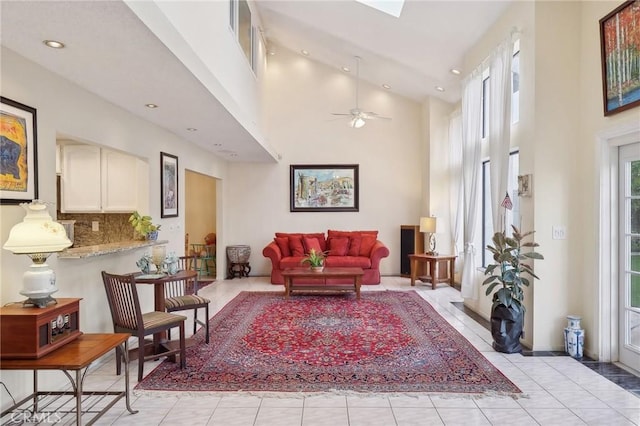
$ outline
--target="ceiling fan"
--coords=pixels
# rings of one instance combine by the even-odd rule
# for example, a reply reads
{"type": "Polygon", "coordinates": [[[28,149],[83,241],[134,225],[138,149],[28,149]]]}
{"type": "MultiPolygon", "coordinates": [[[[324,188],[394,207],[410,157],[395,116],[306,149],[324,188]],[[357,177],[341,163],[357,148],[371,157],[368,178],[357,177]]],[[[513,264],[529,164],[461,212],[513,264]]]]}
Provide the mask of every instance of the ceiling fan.
{"type": "Polygon", "coordinates": [[[354,128],[361,128],[366,124],[366,120],[373,119],[382,119],[391,120],[391,118],[381,116],[374,112],[370,112],[364,111],[359,107],[359,71],[360,57],[355,55],[356,63],[356,93],[355,108],[351,109],[348,113],[332,113],[332,115],[341,116],[345,116],[350,118],[349,125],[354,128]]]}

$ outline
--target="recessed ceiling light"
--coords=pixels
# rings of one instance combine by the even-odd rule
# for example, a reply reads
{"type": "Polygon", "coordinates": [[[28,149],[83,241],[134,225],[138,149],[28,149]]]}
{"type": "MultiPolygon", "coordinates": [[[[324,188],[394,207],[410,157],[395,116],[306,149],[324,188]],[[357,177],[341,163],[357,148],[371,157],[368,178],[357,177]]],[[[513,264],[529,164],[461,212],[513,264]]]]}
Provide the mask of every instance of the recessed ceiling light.
{"type": "Polygon", "coordinates": [[[453,68],[451,69],[450,70],[450,71],[452,74],[459,75],[461,74],[461,71],[459,69],[453,68]]]}
{"type": "Polygon", "coordinates": [[[303,49],[302,48],[301,53],[305,56],[309,56],[310,53],[307,50],[303,49]]]}
{"type": "Polygon", "coordinates": [[[350,72],[350,69],[348,67],[344,66],[340,69],[342,69],[342,71],[346,72],[350,72]]]}
{"type": "Polygon", "coordinates": [[[435,88],[437,91],[444,92],[445,90],[444,88],[440,86],[436,86],[435,88]]]}
{"type": "Polygon", "coordinates": [[[44,40],[43,43],[50,48],[61,49],[65,47],[65,44],[59,41],[53,40],[44,40]]]}
{"type": "Polygon", "coordinates": [[[197,128],[189,127],[191,128],[187,128],[186,130],[192,132],[194,132],[198,130],[197,128]]]}
{"type": "Polygon", "coordinates": [[[382,87],[385,89],[389,90],[391,87],[391,86],[385,83],[386,84],[382,84],[382,87]]]}
{"type": "Polygon", "coordinates": [[[152,109],[157,108],[158,106],[158,105],[151,103],[147,103],[149,104],[145,104],[146,107],[152,109]]]}

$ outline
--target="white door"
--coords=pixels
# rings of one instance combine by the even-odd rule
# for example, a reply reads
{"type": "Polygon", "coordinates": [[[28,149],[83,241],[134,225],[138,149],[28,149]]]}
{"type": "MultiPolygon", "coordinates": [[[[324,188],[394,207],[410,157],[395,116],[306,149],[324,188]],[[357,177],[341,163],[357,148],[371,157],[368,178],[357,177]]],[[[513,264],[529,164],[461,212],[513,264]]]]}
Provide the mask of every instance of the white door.
{"type": "Polygon", "coordinates": [[[619,352],[619,362],[635,370],[640,371],[640,143],[622,146],[619,150],[619,255],[620,262],[619,269],[619,305],[620,309],[619,326],[619,352]]]}

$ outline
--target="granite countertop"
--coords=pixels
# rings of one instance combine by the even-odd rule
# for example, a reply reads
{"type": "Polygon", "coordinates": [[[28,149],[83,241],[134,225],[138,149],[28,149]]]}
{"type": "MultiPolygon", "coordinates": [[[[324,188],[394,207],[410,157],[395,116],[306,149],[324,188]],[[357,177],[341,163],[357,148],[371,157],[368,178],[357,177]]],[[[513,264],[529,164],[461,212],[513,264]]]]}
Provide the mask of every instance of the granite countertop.
{"type": "Polygon", "coordinates": [[[123,252],[140,248],[148,247],[161,244],[167,244],[169,240],[157,240],[153,241],[145,240],[131,240],[112,243],[94,245],[70,248],[62,251],[57,254],[59,259],[79,259],[123,252]]]}

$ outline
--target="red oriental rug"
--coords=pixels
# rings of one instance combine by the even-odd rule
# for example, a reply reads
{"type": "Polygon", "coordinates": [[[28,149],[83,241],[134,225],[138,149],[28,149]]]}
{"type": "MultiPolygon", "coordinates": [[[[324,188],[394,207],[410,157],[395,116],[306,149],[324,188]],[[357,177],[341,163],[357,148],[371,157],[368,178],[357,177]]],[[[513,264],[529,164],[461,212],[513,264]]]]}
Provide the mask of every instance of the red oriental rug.
{"type": "Polygon", "coordinates": [[[295,296],[286,301],[281,292],[242,292],[210,320],[211,344],[205,344],[203,328],[194,337],[198,343],[187,350],[187,368],[181,371],[176,363],[164,361],[135,386],[135,390],[190,391],[310,392],[343,391],[382,393],[391,392],[433,392],[479,394],[520,394],[520,390],[489,362],[456,330],[414,291],[384,291],[380,292],[363,292],[359,301],[352,295],[323,295],[295,296]]]}

